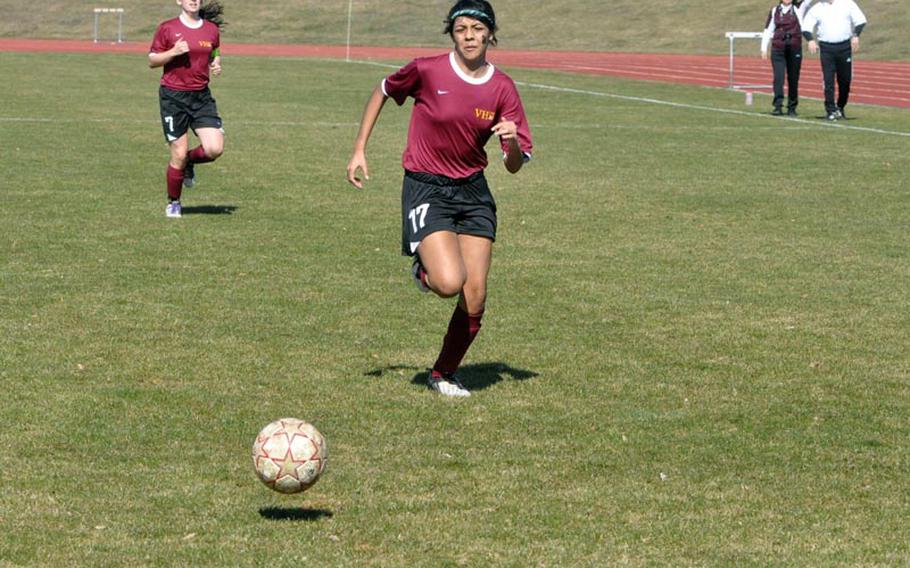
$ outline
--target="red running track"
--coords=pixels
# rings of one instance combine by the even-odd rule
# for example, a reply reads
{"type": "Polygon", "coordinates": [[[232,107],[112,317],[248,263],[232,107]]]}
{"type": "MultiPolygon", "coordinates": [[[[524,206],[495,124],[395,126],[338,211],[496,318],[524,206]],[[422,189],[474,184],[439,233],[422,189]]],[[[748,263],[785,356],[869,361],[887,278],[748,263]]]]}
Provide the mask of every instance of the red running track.
{"type": "MultiPolygon", "coordinates": [[[[692,84],[714,87],[729,87],[729,56],[710,56],[592,52],[562,52],[522,51],[494,49],[489,58],[498,65],[620,77],[639,80],[692,84]]],[[[906,108],[910,108],[910,62],[864,61],[861,54],[854,65],[854,78],[851,90],[851,102],[906,108]]],[[[319,45],[227,44],[222,51],[226,55],[276,57],[305,57],[343,59],[349,56],[357,60],[392,60],[405,61],[417,56],[441,53],[441,48],[351,46],[349,53],[345,46],[319,45]]],[[[67,40],[0,39],[0,51],[108,53],[146,53],[149,43],[131,42],[117,44],[67,40]]],[[[771,83],[771,63],[755,57],[736,56],[734,70],[736,84],[766,85],[771,83]]],[[[800,83],[800,96],[823,99],[821,72],[817,56],[811,56],[806,48],[800,83]]],[[[770,92],[770,87],[752,90],[770,92]]]]}

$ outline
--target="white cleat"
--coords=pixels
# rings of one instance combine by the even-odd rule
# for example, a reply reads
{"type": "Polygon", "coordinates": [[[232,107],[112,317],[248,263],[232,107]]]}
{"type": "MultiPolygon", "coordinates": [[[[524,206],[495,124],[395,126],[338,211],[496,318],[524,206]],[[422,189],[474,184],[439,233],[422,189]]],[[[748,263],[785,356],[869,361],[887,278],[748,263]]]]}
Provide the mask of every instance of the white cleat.
{"type": "Polygon", "coordinates": [[[452,397],[468,397],[472,394],[466,389],[455,375],[450,375],[436,378],[431,375],[428,378],[428,384],[429,388],[445,396],[452,397]]]}
{"type": "Polygon", "coordinates": [[[182,217],[182,209],[181,205],[179,201],[174,201],[167,204],[166,210],[166,217],[171,218],[178,218],[182,217]]]}

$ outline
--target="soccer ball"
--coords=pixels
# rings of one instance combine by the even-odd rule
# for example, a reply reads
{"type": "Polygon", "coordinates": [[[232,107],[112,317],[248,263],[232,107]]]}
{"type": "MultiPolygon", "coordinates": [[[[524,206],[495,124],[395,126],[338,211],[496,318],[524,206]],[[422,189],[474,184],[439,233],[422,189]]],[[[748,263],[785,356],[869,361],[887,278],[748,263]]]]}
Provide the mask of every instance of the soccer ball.
{"type": "Polygon", "coordinates": [[[325,467],[328,457],[325,438],[314,426],[305,421],[293,418],[284,418],[275,421],[264,427],[255,438],[252,449],[252,457],[254,468],[260,480],[272,489],[281,493],[291,494],[304,491],[317,482],[325,467]]]}

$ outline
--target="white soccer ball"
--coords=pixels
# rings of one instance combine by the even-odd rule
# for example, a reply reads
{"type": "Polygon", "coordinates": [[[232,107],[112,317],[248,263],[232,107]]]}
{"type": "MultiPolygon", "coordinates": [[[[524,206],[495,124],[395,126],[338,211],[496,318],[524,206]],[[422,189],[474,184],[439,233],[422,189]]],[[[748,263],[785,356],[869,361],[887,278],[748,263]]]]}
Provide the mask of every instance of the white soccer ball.
{"type": "Polygon", "coordinates": [[[254,468],[260,480],[272,489],[281,493],[291,494],[304,491],[317,482],[325,467],[328,457],[325,437],[312,425],[305,421],[293,418],[284,418],[275,421],[264,427],[255,438],[252,449],[252,457],[254,468]]]}

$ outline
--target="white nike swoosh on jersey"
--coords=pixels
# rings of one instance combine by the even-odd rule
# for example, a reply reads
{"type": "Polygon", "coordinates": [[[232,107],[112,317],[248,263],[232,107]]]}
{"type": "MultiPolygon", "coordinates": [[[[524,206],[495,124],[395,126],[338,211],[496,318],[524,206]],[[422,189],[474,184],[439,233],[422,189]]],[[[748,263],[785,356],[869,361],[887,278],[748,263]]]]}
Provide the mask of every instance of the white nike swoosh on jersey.
{"type": "Polygon", "coordinates": [[[445,95],[449,93],[449,91],[447,90],[437,90],[437,94],[440,95],[445,95]]]}

